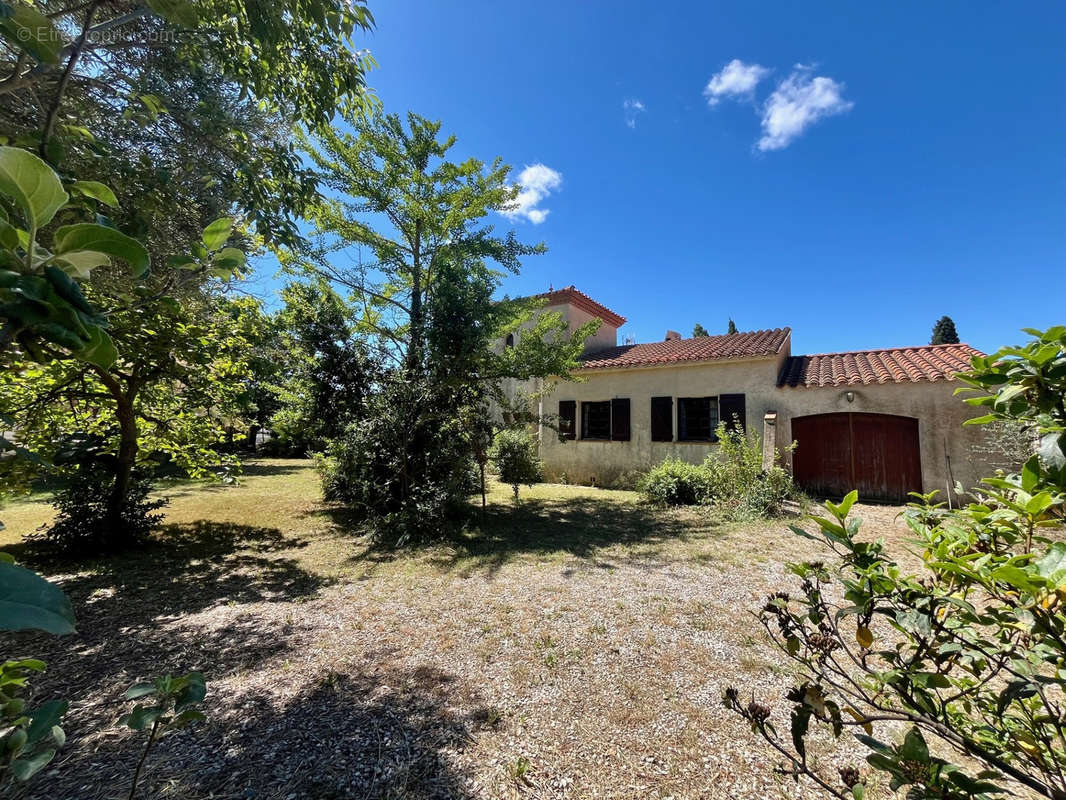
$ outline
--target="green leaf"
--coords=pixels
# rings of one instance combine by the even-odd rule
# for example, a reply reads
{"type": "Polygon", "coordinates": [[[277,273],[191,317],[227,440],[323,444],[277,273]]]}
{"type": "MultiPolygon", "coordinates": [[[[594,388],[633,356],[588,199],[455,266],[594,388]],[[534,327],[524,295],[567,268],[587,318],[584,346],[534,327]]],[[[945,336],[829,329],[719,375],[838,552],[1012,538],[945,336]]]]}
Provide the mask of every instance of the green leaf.
{"type": "Polygon", "coordinates": [[[199,20],[197,9],[190,3],[183,0],[147,0],[147,5],[154,11],[168,21],[182,27],[191,29],[197,27],[199,20]]]}
{"type": "Polygon", "coordinates": [[[54,251],[57,256],[78,251],[93,251],[121,259],[129,264],[134,276],[138,277],[147,271],[150,265],[149,253],[142,243],[112,228],[92,223],[79,223],[73,225],[63,226],[56,231],[54,251]]]}
{"type": "Polygon", "coordinates": [[[94,251],[80,250],[54,257],[54,261],[67,272],[82,280],[88,280],[91,276],[91,270],[97,267],[109,265],[112,261],[107,255],[94,251]]]}
{"type": "Polygon", "coordinates": [[[118,724],[128,727],[133,730],[139,731],[151,726],[164,714],[165,710],[162,706],[152,706],[148,707],[140,706],[136,706],[133,711],[120,717],[118,724]]]}
{"type": "Polygon", "coordinates": [[[81,349],[75,352],[75,356],[81,360],[98,366],[104,369],[108,369],[116,362],[118,355],[116,347],[108,334],[101,328],[97,326],[91,326],[88,330],[90,336],[89,343],[81,349]]]}
{"type": "Polygon", "coordinates": [[[64,700],[54,700],[45,703],[30,713],[31,722],[27,729],[27,744],[34,744],[52,732],[53,727],[57,726],[69,707],[69,703],[64,700]]]}
{"type": "Polygon", "coordinates": [[[1027,492],[1031,492],[1037,484],[1040,479],[1040,468],[1039,457],[1035,455],[1029,458],[1023,465],[1021,473],[1021,481],[1022,489],[1027,492]]]}
{"type": "Polygon", "coordinates": [[[49,223],[57,211],[70,200],[56,173],[39,157],[21,148],[0,147],[0,192],[9,197],[19,206],[31,227],[40,228],[49,223]]]}
{"type": "Polygon", "coordinates": [[[59,588],[32,571],[18,565],[0,562],[0,629],[9,630],[39,629],[56,635],[74,632],[75,619],[70,601],[59,588]]]}
{"type": "Polygon", "coordinates": [[[1052,544],[1044,556],[1035,562],[1038,574],[1052,582],[1056,586],[1066,582],[1066,543],[1060,541],[1052,544]]]}
{"type": "Polygon", "coordinates": [[[21,781],[26,781],[50,763],[55,756],[57,751],[53,748],[40,751],[31,756],[17,759],[11,763],[10,767],[15,777],[21,781]]]}
{"type": "Polygon", "coordinates": [[[851,490],[843,499],[839,506],[837,506],[837,513],[840,518],[847,516],[852,506],[858,499],[858,494],[857,490],[851,490]]]}
{"type": "Polygon", "coordinates": [[[202,239],[204,244],[208,251],[213,251],[222,247],[229,238],[232,231],[233,221],[231,218],[219,218],[205,228],[202,239]]]}
{"type": "Polygon", "coordinates": [[[198,672],[190,672],[185,678],[189,681],[179,694],[175,702],[175,710],[179,712],[189,706],[194,705],[202,701],[206,695],[206,682],[204,676],[198,672]]]}
{"type": "Polygon", "coordinates": [[[927,763],[929,759],[928,749],[923,736],[917,727],[912,727],[905,736],[903,744],[899,749],[899,758],[922,763],[927,763]]]}
{"type": "Polygon", "coordinates": [[[37,10],[34,6],[16,0],[12,3],[4,3],[5,10],[12,12],[0,17],[0,31],[15,47],[23,50],[40,63],[57,64],[62,50],[66,43],[51,21],[37,10]]]}
{"type": "Polygon", "coordinates": [[[118,208],[119,204],[117,198],[112,190],[103,183],[95,181],[76,181],[69,186],[73,193],[92,198],[97,200],[113,208],[118,208]]]}
{"type": "Polygon", "coordinates": [[[155,683],[149,682],[141,682],[133,685],[125,692],[124,697],[129,700],[133,700],[154,693],[156,689],[155,683]]]}

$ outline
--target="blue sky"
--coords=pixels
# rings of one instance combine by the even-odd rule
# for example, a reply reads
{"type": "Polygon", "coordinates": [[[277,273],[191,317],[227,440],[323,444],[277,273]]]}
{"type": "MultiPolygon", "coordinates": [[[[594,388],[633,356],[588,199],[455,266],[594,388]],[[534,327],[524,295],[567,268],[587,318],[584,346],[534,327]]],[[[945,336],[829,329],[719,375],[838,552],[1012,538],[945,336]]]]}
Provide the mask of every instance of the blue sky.
{"type": "Polygon", "coordinates": [[[503,286],[513,296],[572,284],[629,319],[623,331],[641,341],[658,341],[669,327],[689,335],[695,322],[722,333],[731,315],[742,330],[791,325],[794,353],[924,344],[940,314],[953,316],[963,340],[985,350],[1023,338],[1017,329],[1066,323],[1066,5],[944,2],[788,3],[463,2],[370,1],[378,29],[363,41],[380,64],[369,78],[388,111],[438,118],[459,137],[454,156],[502,157],[531,183],[524,214],[497,223],[550,248],[503,286]]]}

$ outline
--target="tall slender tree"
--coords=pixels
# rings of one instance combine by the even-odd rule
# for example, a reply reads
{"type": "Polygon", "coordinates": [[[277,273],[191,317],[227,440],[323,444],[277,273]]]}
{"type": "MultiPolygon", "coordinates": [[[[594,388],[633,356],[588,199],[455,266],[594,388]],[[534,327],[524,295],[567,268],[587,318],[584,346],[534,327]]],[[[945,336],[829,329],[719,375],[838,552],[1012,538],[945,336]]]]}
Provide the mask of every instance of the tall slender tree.
{"type": "Polygon", "coordinates": [[[309,151],[323,182],[336,196],[315,206],[312,216],[316,230],[310,251],[283,250],[279,256],[288,270],[328,281],[348,295],[356,310],[356,329],[372,341],[387,363],[364,418],[332,451],[335,467],[327,476],[326,496],[346,501],[371,515],[388,515],[398,536],[433,536],[466,487],[473,454],[482,450],[489,403],[505,378],[568,376],[593,326],[570,332],[558,314],[545,314],[521,334],[517,346],[496,352],[492,341],[530,320],[529,303],[493,300],[504,274],[517,273],[524,257],[544,252],[543,244],[522,244],[512,231],[500,236],[485,219],[513,204],[520,188],[508,183],[509,168],[498,159],[488,164],[473,158],[457,163],[447,159],[456,137],[441,137],[441,124],[410,113],[405,120],[393,115],[348,120],[355,132],[324,131],[309,151]]]}

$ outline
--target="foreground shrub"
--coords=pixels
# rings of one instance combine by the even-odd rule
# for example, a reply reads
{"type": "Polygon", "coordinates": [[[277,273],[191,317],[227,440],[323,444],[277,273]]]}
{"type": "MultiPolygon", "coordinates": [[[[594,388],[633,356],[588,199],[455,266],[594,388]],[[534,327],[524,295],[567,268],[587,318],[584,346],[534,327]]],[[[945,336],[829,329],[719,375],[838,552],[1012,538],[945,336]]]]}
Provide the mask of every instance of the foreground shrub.
{"type": "Polygon", "coordinates": [[[502,482],[512,486],[515,501],[519,499],[519,487],[524,484],[530,486],[542,480],[542,466],[538,453],[536,444],[527,430],[504,429],[497,433],[489,452],[489,457],[497,471],[502,482]]]}
{"type": "Polygon", "coordinates": [[[109,517],[109,493],[106,488],[114,481],[114,475],[97,465],[84,465],[71,472],[66,486],[55,493],[53,503],[58,512],[51,526],[26,538],[42,542],[61,552],[75,554],[113,552],[143,543],[164,518],[164,514],[154,512],[170,503],[166,498],[148,499],[153,487],[152,480],[144,472],[134,472],[116,524],[109,517]]]}
{"type": "Polygon", "coordinates": [[[469,512],[468,499],[479,487],[471,446],[459,418],[449,412],[448,399],[439,397],[440,391],[425,384],[412,385],[400,380],[390,380],[368,401],[366,418],[352,424],[317,459],[326,501],[344,503],[357,521],[368,523],[369,532],[380,542],[392,547],[444,538],[469,512]]]}
{"type": "Polygon", "coordinates": [[[638,489],[648,500],[660,504],[673,506],[701,504],[710,501],[713,496],[713,486],[711,474],[704,465],[694,465],[678,459],[666,459],[647,473],[638,484],[638,489]]]}
{"type": "Polygon", "coordinates": [[[801,677],[787,696],[793,707],[784,725],[758,697],[730,688],[723,699],[785,758],[780,773],[810,778],[831,796],[861,800],[868,780],[856,764],[830,772],[815,732],[819,726],[838,737],[850,730],[866,748],[869,768],[884,773],[890,789],[917,799],[966,800],[1016,795],[1018,783],[1042,797],[1066,798],[1066,542],[1062,542],[1066,483],[1066,326],[1035,334],[1030,344],[973,359],[974,371],[960,378],[982,392],[970,401],[989,412],[976,423],[1002,421],[1022,425],[1040,447],[1014,475],[985,480],[976,502],[954,511],[933,503],[935,491],[910,506],[904,517],[919,546],[922,568],[915,573],[891,557],[883,542],[859,536],[860,520],[849,517],[857,493],[852,492],[838,505],[828,503],[813,532],[793,526],[796,533],[824,544],[832,558],[789,565],[800,585],[797,593],[777,592],[768,597],[759,618],[776,645],[797,666],[801,677]]]}

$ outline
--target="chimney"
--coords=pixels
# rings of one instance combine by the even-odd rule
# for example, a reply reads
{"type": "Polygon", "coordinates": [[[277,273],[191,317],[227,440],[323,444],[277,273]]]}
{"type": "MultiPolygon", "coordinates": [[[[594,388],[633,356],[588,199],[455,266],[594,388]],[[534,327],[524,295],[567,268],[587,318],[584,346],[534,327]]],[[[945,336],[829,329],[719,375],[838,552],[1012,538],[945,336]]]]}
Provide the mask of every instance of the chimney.
{"type": "Polygon", "coordinates": [[[667,330],[666,335],[664,341],[681,340],[681,334],[675,331],[671,330],[667,330]]]}

